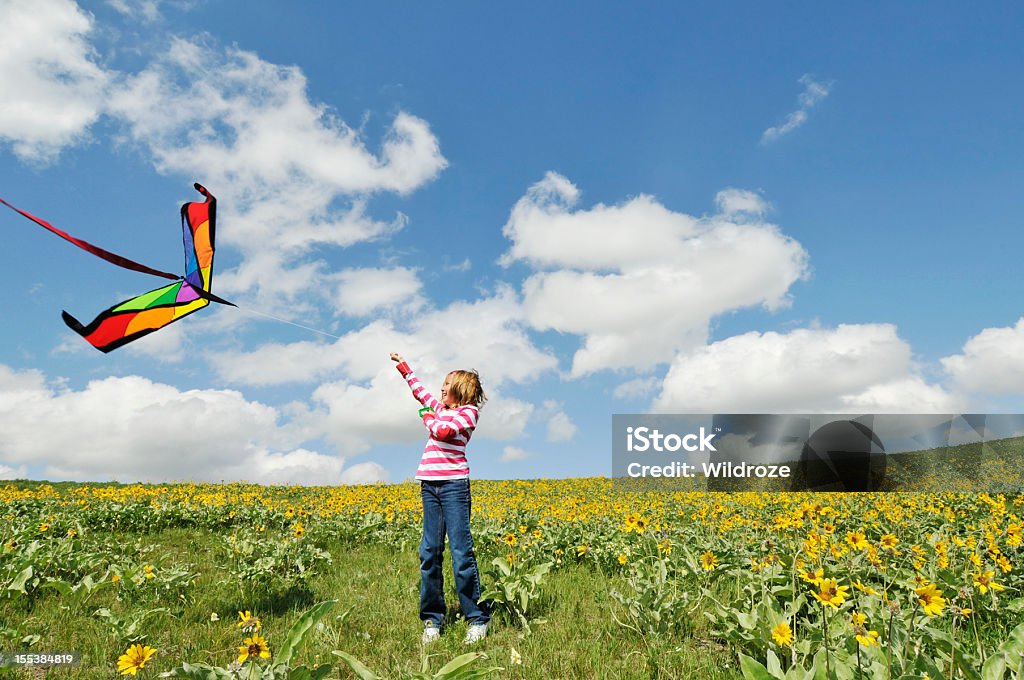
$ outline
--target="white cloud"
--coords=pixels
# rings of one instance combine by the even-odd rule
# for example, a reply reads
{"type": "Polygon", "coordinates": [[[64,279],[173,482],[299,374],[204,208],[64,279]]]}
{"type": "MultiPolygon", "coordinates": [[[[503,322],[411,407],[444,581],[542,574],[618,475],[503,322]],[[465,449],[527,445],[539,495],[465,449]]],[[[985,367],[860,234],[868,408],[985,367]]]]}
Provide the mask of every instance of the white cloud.
{"type": "Polygon", "coordinates": [[[16,468],[3,465],[0,465],[0,480],[26,479],[28,475],[27,466],[23,465],[16,468]]]}
{"type": "MultiPolygon", "coordinates": [[[[344,455],[354,455],[369,451],[373,445],[401,443],[423,443],[427,435],[416,414],[419,405],[411,395],[409,388],[393,368],[384,369],[368,384],[358,384],[342,381],[327,383],[317,388],[312,396],[319,407],[319,427],[344,455]]],[[[508,441],[522,436],[534,410],[534,405],[509,397],[495,392],[481,411],[480,420],[473,437],[508,441]]],[[[441,379],[420,378],[431,394],[437,394],[441,379]]]]}
{"type": "Polygon", "coordinates": [[[464,272],[469,271],[472,267],[471,260],[467,257],[457,264],[449,264],[446,262],[443,266],[444,271],[449,272],[464,272]]]}
{"type": "Polygon", "coordinates": [[[6,0],[0,4],[0,24],[3,28],[3,39],[0,43],[0,134],[0,140],[11,143],[14,153],[25,161],[43,163],[52,162],[63,148],[83,140],[90,125],[98,119],[104,103],[105,92],[113,76],[97,63],[95,53],[87,38],[93,29],[93,18],[70,0],[6,0]]]}
{"type": "MultiPolygon", "coordinates": [[[[511,383],[528,383],[557,368],[556,357],[537,348],[526,333],[518,301],[512,288],[503,287],[490,296],[474,301],[457,301],[441,309],[423,311],[406,322],[405,328],[396,328],[393,321],[376,320],[329,343],[306,342],[265,345],[251,352],[219,352],[210,356],[211,367],[225,379],[235,384],[264,385],[325,380],[312,393],[314,408],[306,417],[314,431],[323,431],[345,456],[363,453],[375,444],[423,441],[424,431],[414,415],[417,405],[388,356],[391,351],[402,352],[412,364],[421,380],[435,395],[447,372],[456,368],[477,369],[488,397],[476,436],[504,441],[521,436],[535,409],[534,405],[508,396],[505,387],[511,383]]],[[[563,436],[572,422],[557,422],[554,431],[563,436]]]]}
{"type": "Polygon", "coordinates": [[[649,368],[669,360],[678,351],[698,347],[706,341],[710,319],[724,312],[759,305],[771,310],[788,304],[788,290],[793,283],[807,275],[807,255],[799,243],[781,233],[776,226],[759,220],[767,205],[757,194],[729,188],[715,197],[722,214],[699,218],[669,210],[644,194],[619,205],[574,210],[580,191],[562,176],[550,172],[517,202],[503,231],[513,244],[500,261],[504,265],[522,259],[540,271],[530,276],[523,285],[524,311],[533,328],[583,335],[583,346],[573,357],[572,375],[577,376],[605,369],[649,368]]]}
{"type": "Polygon", "coordinates": [[[543,403],[543,413],[548,414],[547,431],[547,440],[553,442],[558,442],[571,440],[578,431],[577,427],[562,409],[562,404],[552,400],[548,400],[543,403]]]}
{"type": "Polygon", "coordinates": [[[129,79],[110,96],[109,112],[127,125],[128,138],[148,152],[159,171],[197,177],[220,199],[219,244],[237,247],[244,257],[237,269],[218,274],[218,289],[229,294],[251,294],[253,304],[281,315],[303,316],[317,311],[308,298],[323,294],[320,285],[330,269],[313,252],[323,246],[343,247],[392,234],[404,227],[408,219],[400,212],[391,220],[379,220],[367,215],[367,201],[374,193],[389,192],[405,195],[433,179],[448,165],[427,122],[407,112],[397,112],[374,153],[361,133],[339,118],[327,105],[309,99],[305,74],[297,67],[269,63],[252,52],[174,38],[163,57],[129,79]]]}
{"type": "Polygon", "coordinates": [[[443,308],[423,311],[408,320],[404,328],[396,328],[392,321],[377,320],[346,334],[332,343],[303,342],[287,344],[269,344],[249,352],[223,352],[210,354],[212,367],[223,377],[236,384],[263,385],[310,381],[329,376],[343,375],[347,380],[364,383],[380,375],[382,367],[391,366],[387,356],[390,351],[404,352],[438,386],[446,371],[459,368],[479,370],[485,390],[511,382],[528,382],[557,367],[557,358],[535,346],[526,331],[522,311],[514,291],[503,286],[491,296],[472,301],[456,301],[443,308]]]}
{"type": "Polygon", "coordinates": [[[534,454],[518,447],[512,446],[506,446],[503,451],[502,455],[500,457],[500,461],[504,463],[521,461],[533,457],[534,454]]]}
{"type": "Polygon", "coordinates": [[[116,11],[128,17],[140,20],[146,23],[152,23],[158,20],[161,16],[159,9],[161,2],[160,0],[107,0],[107,4],[116,11]]]}
{"type": "Polygon", "coordinates": [[[652,377],[637,378],[620,384],[615,387],[613,391],[613,397],[620,399],[626,399],[643,397],[653,392],[661,385],[661,381],[657,377],[651,376],[652,377]]]}
{"type": "Polygon", "coordinates": [[[974,392],[985,392],[993,394],[1024,394],[1024,316],[1012,327],[987,328],[967,340],[959,354],[942,358],[940,363],[961,388],[974,392]]]}
{"type": "Polygon", "coordinates": [[[742,218],[743,216],[760,217],[766,214],[771,207],[758,193],[734,188],[728,188],[717,192],[715,202],[721,216],[731,219],[742,218]]]}
{"type": "MultiPolygon", "coordinates": [[[[296,447],[307,434],[299,425],[287,422],[280,410],[245,398],[240,392],[225,390],[183,390],[136,376],[106,378],[92,382],[79,391],[50,385],[39,371],[15,371],[0,364],[0,465],[19,473],[26,465],[41,464],[45,477],[84,480],[150,481],[187,479],[200,481],[243,480],[264,483],[341,483],[347,474],[343,459],[296,447]]],[[[348,475],[365,476],[370,468],[364,466],[348,475]]]]}
{"type": "Polygon", "coordinates": [[[806,122],[810,109],[830,94],[833,83],[821,83],[814,80],[809,74],[805,74],[798,81],[805,88],[798,97],[798,108],[789,114],[781,125],[769,128],[764,131],[761,138],[762,144],[770,143],[795,130],[806,122]]]}
{"type": "Polygon", "coordinates": [[[935,385],[929,384],[916,372],[909,345],[899,337],[894,326],[887,324],[841,325],[834,329],[798,329],[786,334],[753,332],[729,338],[676,358],[665,378],[661,394],[654,401],[651,412],[707,413],[799,413],[894,412],[901,413],[958,412],[959,398],[935,385]]]}
{"type": "Polygon", "coordinates": [[[425,302],[420,294],[422,284],[415,269],[396,267],[390,269],[376,268],[350,269],[339,272],[332,277],[338,281],[336,297],[336,307],[340,312],[353,316],[366,316],[383,309],[399,306],[407,308],[421,306],[425,302]]]}

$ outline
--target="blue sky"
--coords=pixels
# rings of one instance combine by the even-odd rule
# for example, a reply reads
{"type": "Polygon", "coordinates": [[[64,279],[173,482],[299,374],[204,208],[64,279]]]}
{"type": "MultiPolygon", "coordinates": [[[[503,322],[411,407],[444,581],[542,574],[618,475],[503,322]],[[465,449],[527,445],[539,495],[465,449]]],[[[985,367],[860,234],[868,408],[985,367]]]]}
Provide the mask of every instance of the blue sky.
{"type": "Polygon", "coordinates": [[[116,268],[77,250],[7,210],[0,217],[5,240],[6,323],[0,338],[0,477],[331,483],[407,479],[415,470],[423,437],[412,402],[386,354],[400,350],[435,389],[447,369],[476,367],[492,397],[469,451],[472,475],[481,479],[608,475],[612,412],[1019,412],[1024,383],[1024,328],[1019,264],[1024,96],[1020,81],[1022,11],[1007,4],[967,9],[954,3],[881,3],[853,8],[747,3],[523,4],[502,8],[471,2],[306,5],[232,2],[0,0],[5,37],[0,49],[0,196],[87,240],[164,270],[182,268],[177,210],[198,180],[221,200],[214,291],[238,303],[240,310],[212,307],[106,356],[94,351],[61,323],[60,309],[84,320],[160,281],[116,268]],[[315,333],[259,315],[263,313],[324,332],[315,333]]]}

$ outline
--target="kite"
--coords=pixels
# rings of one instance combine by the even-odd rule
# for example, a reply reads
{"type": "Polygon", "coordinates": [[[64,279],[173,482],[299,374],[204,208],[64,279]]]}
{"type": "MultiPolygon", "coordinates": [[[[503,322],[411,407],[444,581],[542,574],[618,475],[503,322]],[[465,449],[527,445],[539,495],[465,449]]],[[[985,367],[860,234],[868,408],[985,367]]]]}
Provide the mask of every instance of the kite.
{"type": "Polygon", "coordinates": [[[205,198],[205,202],[186,202],[181,209],[181,215],[185,256],[185,274],[180,276],[151,268],[110,252],[63,232],[45,221],[17,208],[0,198],[0,202],[41,226],[90,253],[124,268],[169,279],[175,282],[119,303],[100,313],[92,322],[84,325],[66,311],[61,312],[66,324],[100,351],[106,353],[142,337],[207,306],[211,302],[237,306],[211,293],[216,213],[216,198],[197,182],[194,186],[205,198]]]}

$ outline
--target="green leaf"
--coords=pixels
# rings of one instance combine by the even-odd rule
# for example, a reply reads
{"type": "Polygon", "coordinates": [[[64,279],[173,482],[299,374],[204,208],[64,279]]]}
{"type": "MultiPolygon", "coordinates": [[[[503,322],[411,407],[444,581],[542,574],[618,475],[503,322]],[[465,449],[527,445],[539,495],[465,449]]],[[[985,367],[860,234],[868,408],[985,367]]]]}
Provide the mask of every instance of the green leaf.
{"type": "Polygon", "coordinates": [[[994,654],[987,659],[982,668],[981,675],[983,680],[1001,680],[1004,676],[1006,668],[1005,656],[1001,654],[994,654]]]}
{"type": "Polygon", "coordinates": [[[56,579],[43,583],[40,587],[40,589],[51,589],[56,590],[63,596],[69,596],[72,592],[72,586],[66,581],[56,579]]]}
{"type": "Polygon", "coordinates": [[[758,618],[756,612],[748,613],[736,611],[736,618],[742,627],[747,630],[753,630],[757,625],[757,620],[758,618]]]}
{"type": "Polygon", "coordinates": [[[235,678],[232,674],[223,668],[217,667],[213,667],[203,664],[195,664],[183,663],[181,666],[160,675],[160,677],[175,677],[190,678],[193,680],[229,680],[235,678]]]}
{"type": "Polygon", "coordinates": [[[926,654],[920,654],[913,662],[913,666],[914,670],[923,673],[933,680],[945,680],[940,670],[936,668],[935,663],[926,654]]]}
{"type": "Polygon", "coordinates": [[[766,666],[769,673],[776,678],[784,678],[784,674],[781,665],[780,661],[774,650],[769,649],[767,652],[767,662],[766,666]]]}
{"type": "Polygon", "coordinates": [[[460,670],[474,663],[478,660],[487,658],[486,654],[478,652],[471,652],[459,656],[445,664],[434,676],[440,680],[449,676],[456,677],[460,670]]]}
{"type": "Polygon", "coordinates": [[[761,663],[742,653],[739,654],[740,667],[743,677],[747,680],[773,680],[773,676],[769,672],[761,663]]]}
{"type": "Polygon", "coordinates": [[[364,666],[358,659],[345,652],[336,650],[331,652],[346,662],[351,670],[362,680],[384,680],[364,666]]]}
{"type": "Polygon", "coordinates": [[[24,594],[26,593],[26,584],[33,575],[33,569],[31,565],[29,565],[22,570],[11,582],[6,589],[20,592],[24,594]]]}
{"type": "Polygon", "coordinates": [[[1016,658],[1024,654],[1024,622],[1015,628],[1011,632],[1008,638],[999,648],[1003,653],[1007,654],[1011,658],[1016,658]]]}
{"type": "Polygon", "coordinates": [[[277,658],[278,662],[289,665],[295,653],[309,632],[322,617],[336,604],[338,600],[328,600],[315,605],[305,612],[288,631],[277,658]]]}
{"type": "Polygon", "coordinates": [[[286,676],[288,680],[320,680],[326,676],[332,669],[331,664],[323,664],[312,670],[303,665],[290,669],[286,676]]]}

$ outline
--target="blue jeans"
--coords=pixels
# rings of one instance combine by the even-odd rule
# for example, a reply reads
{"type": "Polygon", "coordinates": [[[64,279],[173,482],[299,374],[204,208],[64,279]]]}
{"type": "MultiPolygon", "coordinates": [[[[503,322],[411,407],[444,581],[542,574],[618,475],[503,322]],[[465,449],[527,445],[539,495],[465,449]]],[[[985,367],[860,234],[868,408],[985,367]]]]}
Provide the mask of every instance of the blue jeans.
{"type": "Polygon", "coordinates": [[[420,619],[431,622],[440,627],[446,614],[442,568],[446,531],[450,543],[453,571],[462,613],[471,624],[485,624],[491,619],[486,606],[479,603],[481,587],[470,527],[471,498],[469,479],[440,481],[421,481],[421,492],[424,514],[423,533],[419,551],[421,566],[420,619]]]}

